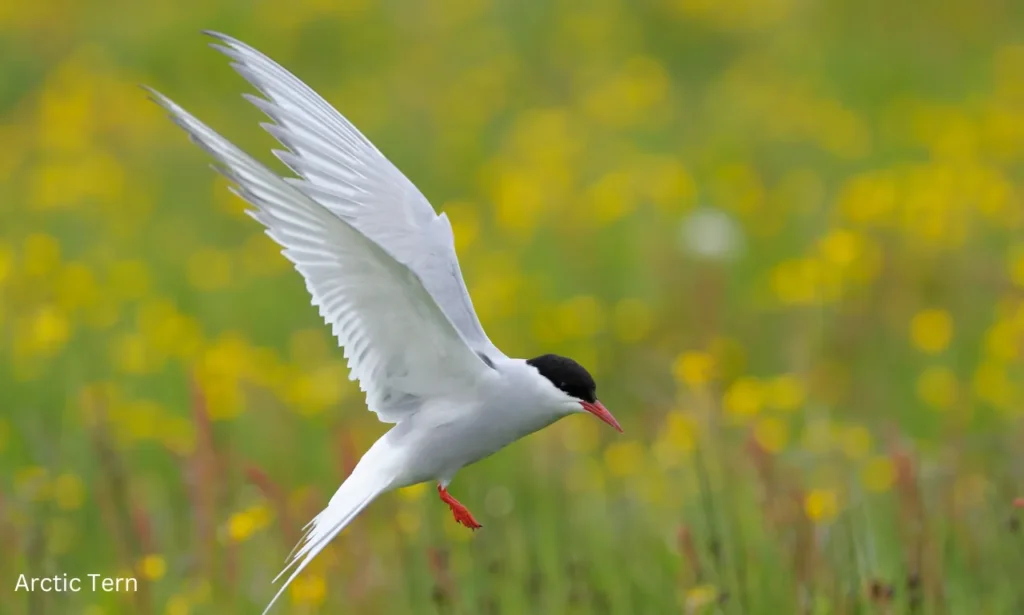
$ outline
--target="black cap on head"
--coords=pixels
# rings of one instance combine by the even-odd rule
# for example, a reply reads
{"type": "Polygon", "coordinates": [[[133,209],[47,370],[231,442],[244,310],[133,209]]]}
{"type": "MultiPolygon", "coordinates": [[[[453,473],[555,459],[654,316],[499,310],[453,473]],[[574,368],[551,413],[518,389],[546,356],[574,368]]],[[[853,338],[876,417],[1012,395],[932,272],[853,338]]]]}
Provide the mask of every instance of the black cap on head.
{"type": "Polygon", "coordinates": [[[591,403],[596,402],[596,385],[592,377],[587,370],[574,360],[554,354],[547,354],[526,361],[559,389],[569,395],[586,402],[591,403]]]}

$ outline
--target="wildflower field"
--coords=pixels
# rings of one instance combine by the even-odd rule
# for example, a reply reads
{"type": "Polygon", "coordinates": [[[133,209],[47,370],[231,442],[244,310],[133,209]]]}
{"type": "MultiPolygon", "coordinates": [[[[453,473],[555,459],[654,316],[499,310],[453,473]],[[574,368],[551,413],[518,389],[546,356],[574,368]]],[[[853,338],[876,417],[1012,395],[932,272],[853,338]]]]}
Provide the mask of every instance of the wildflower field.
{"type": "Polygon", "coordinates": [[[894,2],[875,0],[598,0],[590,3],[495,0],[233,0],[128,2],[47,0],[0,3],[0,488],[0,613],[22,614],[235,614],[259,612],[277,589],[270,584],[307,521],[322,508],[359,456],[386,428],[370,412],[298,276],[196,149],[136,84],[152,85],[276,169],[260,113],[238,95],[250,89],[199,31],[217,29],[252,44],[291,69],[351,119],[452,220],[462,265],[478,314],[493,341],[511,357],[558,353],[576,358],[595,374],[601,399],[623,423],[623,436],[590,417],[570,417],[459,473],[451,488],[485,526],[475,534],[456,524],[429,484],[381,497],[292,585],[276,613],[457,614],[1009,614],[1024,611],[1024,4],[1005,0],[894,2]],[[20,575],[136,577],[136,592],[15,592],[20,575]]]}

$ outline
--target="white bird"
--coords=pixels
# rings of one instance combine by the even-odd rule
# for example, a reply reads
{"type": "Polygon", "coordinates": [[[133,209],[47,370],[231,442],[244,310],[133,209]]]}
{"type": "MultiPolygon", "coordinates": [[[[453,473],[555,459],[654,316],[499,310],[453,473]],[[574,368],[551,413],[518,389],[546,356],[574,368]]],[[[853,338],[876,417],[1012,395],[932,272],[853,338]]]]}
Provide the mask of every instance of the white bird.
{"type": "Polygon", "coordinates": [[[220,163],[217,169],[233,182],[232,190],[254,208],[247,213],[259,221],[304,278],[312,300],[343,348],[352,380],[358,380],[370,410],[394,426],[370,447],[324,509],[307,526],[307,532],[276,579],[293,570],[263,613],[267,613],[289,584],[345,526],[382,493],[433,480],[441,499],[450,507],[456,521],[474,530],[481,527],[473,515],[446,490],[457,471],[566,416],[587,411],[621,432],[618,422],[597,398],[592,376],[574,360],[549,353],[526,361],[505,356],[487,337],[475,313],[459,267],[450,223],[384,155],[335,109],[294,75],[255,49],[224,34],[206,32],[218,41],[210,44],[233,60],[232,67],[264,96],[245,96],[274,121],[263,125],[287,150],[273,152],[299,177],[281,177],[245,153],[163,95],[147,87],[152,96],[191,137],[220,163]]]}

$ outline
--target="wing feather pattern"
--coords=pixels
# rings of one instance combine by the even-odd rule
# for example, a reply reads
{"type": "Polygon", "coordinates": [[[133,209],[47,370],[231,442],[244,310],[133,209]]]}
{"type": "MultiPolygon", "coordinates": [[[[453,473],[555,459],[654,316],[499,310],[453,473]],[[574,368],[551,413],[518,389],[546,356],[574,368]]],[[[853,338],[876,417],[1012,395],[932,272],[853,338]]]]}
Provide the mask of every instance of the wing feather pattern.
{"type": "Polygon", "coordinates": [[[168,111],[174,121],[222,165],[217,169],[235,184],[232,189],[255,208],[248,213],[266,227],[268,235],[282,247],[284,253],[304,279],[313,302],[337,338],[349,363],[350,378],[359,381],[369,407],[383,422],[396,423],[419,407],[419,400],[467,386],[488,369],[427,290],[418,274],[349,222],[249,156],[166,97],[150,89],[153,99],[168,111]]]}
{"type": "Polygon", "coordinates": [[[501,356],[482,328],[465,285],[455,250],[451,225],[445,213],[438,215],[420,191],[364,136],[343,116],[313,90],[290,72],[254,48],[225,34],[206,32],[219,42],[211,45],[230,58],[234,69],[264,96],[245,95],[246,99],[263,111],[274,122],[262,124],[287,150],[273,152],[300,177],[287,179],[312,198],[357,228],[418,274],[424,286],[473,349],[486,355],[501,356]]]}

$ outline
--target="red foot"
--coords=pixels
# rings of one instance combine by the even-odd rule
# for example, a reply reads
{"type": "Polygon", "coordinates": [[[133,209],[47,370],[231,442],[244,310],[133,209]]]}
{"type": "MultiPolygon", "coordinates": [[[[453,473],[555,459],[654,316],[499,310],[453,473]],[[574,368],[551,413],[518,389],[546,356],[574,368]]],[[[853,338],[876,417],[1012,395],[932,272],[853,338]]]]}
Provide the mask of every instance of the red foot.
{"type": "Polygon", "coordinates": [[[465,506],[464,506],[448,493],[445,488],[439,484],[437,487],[438,492],[442,501],[449,505],[456,521],[461,524],[473,530],[483,527],[475,519],[465,506]]]}

